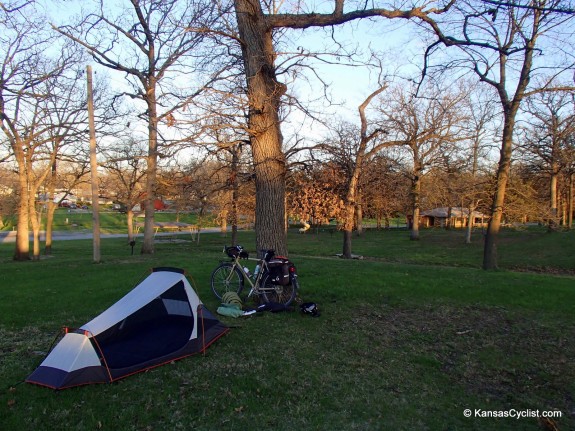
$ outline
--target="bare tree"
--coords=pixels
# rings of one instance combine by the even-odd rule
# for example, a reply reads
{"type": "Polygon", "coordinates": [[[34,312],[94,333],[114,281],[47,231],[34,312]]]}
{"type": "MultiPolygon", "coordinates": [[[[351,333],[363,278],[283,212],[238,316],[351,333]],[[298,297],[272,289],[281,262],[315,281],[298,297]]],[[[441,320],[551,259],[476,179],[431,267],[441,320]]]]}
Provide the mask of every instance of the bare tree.
{"type": "Polygon", "coordinates": [[[558,210],[559,182],[561,175],[566,173],[572,162],[571,157],[573,136],[575,136],[575,118],[573,100],[573,95],[566,93],[556,93],[539,94],[532,98],[528,99],[526,109],[529,115],[528,125],[521,128],[523,132],[523,141],[521,147],[528,161],[533,167],[547,175],[549,179],[549,204],[551,216],[548,223],[550,229],[554,229],[559,223],[560,214],[558,210]]]}
{"type": "Polygon", "coordinates": [[[143,182],[146,174],[146,168],[145,164],[146,156],[146,149],[144,145],[132,138],[132,139],[111,146],[104,151],[105,157],[103,165],[109,174],[106,180],[106,189],[110,191],[114,189],[116,199],[126,206],[126,216],[128,232],[128,242],[134,240],[133,222],[134,214],[134,207],[141,203],[145,195],[143,182]]]}
{"type": "MultiPolygon", "coordinates": [[[[287,254],[285,223],[285,196],[286,162],[285,155],[282,150],[283,139],[280,126],[280,108],[287,89],[286,84],[278,81],[276,59],[278,54],[274,47],[274,35],[281,37],[280,29],[304,29],[312,27],[331,27],[355,20],[374,17],[394,19],[415,20],[427,22],[434,16],[444,12],[452,5],[448,2],[446,8],[435,7],[435,3],[426,3],[402,10],[399,6],[367,8],[363,5],[352,4],[351,10],[344,11],[345,0],[334,0],[332,10],[326,13],[303,9],[305,5],[298,3],[293,10],[274,9],[277,3],[257,0],[235,0],[234,4],[245,69],[249,105],[248,124],[256,177],[256,237],[257,249],[274,248],[282,254],[287,254]]],[[[285,8],[293,6],[286,3],[285,8]]]]}
{"type": "Polygon", "coordinates": [[[401,141],[403,146],[410,156],[411,162],[410,167],[406,174],[411,182],[411,219],[410,240],[419,240],[419,230],[422,178],[430,167],[438,164],[455,143],[465,138],[461,133],[464,114],[460,106],[465,94],[461,92],[451,92],[443,89],[430,87],[422,92],[422,96],[417,95],[413,88],[396,88],[387,104],[382,107],[381,111],[384,118],[386,127],[394,140],[401,141]]]}
{"type": "MultiPolygon", "coordinates": [[[[213,107],[222,107],[217,114],[213,115],[205,129],[206,138],[205,147],[211,157],[217,161],[216,168],[209,174],[212,185],[210,188],[213,200],[217,204],[218,214],[217,219],[220,225],[222,234],[226,236],[229,222],[231,226],[231,243],[236,244],[241,211],[245,209],[245,204],[254,200],[244,192],[253,187],[253,167],[245,150],[248,146],[244,123],[245,115],[243,111],[245,99],[241,96],[235,97],[234,89],[230,89],[228,95],[234,95],[232,102],[228,97],[220,98],[213,107]]],[[[232,82],[232,86],[237,84],[237,79],[232,82]]]]}
{"type": "Polygon", "coordinates": [[[374,156],[384,148],[399,144],[399,141],[389,141],[385,139],[387,133],[380,127],[371,125],[367,118],[366,111],[371,101],[387,89],[387,85],[383,85],[368,96],[358,108],[360,123],[359,129],[344,123],[339,126],[336,134],[337,138],[324,145],[341,168],[341,172],[345,180],[344,203],[345,207],[342,225],[343,235],[343,247],[342,256],[348,259],[352,257],[352,233],[356,224],[360,224],[360,219],[355,217],[359,211],[361,199],[360,192],[360,178],[365,167],[374,156]]]}
{"type": "Polygon", "coordinates": [[[227,223],[230,222],[231,226],[231,243],[236,245],[240,216],[240,209],[244,206],[247,201],[250,201],[242,191],[247,185],[252,183],[252,167],[250,163],[247,170],[245,160],[242,156],[245,142],[241,141],[232,141],[228,139],[217,138],[219,151],[214,154],[222,163],[222,170],[218,173],[225,175],[225,181],[221,181],[221,186],[215,191],[220,210],[218,216],[222,229],[224,235],[227,231],[227,223]]]}
{"type": "MultiPolygon", "coordinates": [[[[501,225],[505,197],[513,151],[513,140],[518,112],[522,102],[529,94],[567,89],[562,86],[554,86],[555,79],[564,72],[570,72],[573,66],[572,47],[573,30],[572,25],[574,11],[570,2],[559,0],[532,0],[525,2],[463,0],[456,3],[445,20],[439,18],[430,25],[439,41],[428,47],[426,59],[430,59],[432,54],[440,54],[443,47],[453,47],[459,50],[448,52],[456,57],[450,61],[439,55],[442,71],[448,68],[452,73],[459,67],[473,72],[481,82],[490,86],[496,91],[503,115],[503,122],[496,188],[491,207],[491,217],[485,239],[483,269],[497,269],[497,240],[501,225]],[[535,75],[540,75],[542,79],[533,79],[535,75]]],[[[430,62],[426,71],[431,69],[430,62]]]]}
{"type": "Polygon", "coordinates": [[[0,72],[0,112],[1,128],[18,167],[19,193],[17,236],[14,256],[15,260],[29,260],[29,226],[32,226],[34,242],[33,251],[34,259],[39,259],[40,249],[39,239],[40,223],[36,208],[36,198],[39,188],[50,173],[63,144],[79,120],[79,113],[84,102],[81,97],[83,93],[78,85],[81,74],[76,67],[79,59],[77,51],[56,38],[46,27],[46,19],[35,12],[31,3],[8,12],[4,7],[0,11],[4,29],[0,41],[2,54],[0,72]],[[49,57],[46,53],[58,51],[58,58],[49,57]]]}
{"type": "Polygon", "coordinates": [[[157,181],[158,158],[169,151],[168,146],[182,140],[189,141],[189,137],[177,138],[173,136],[177,131],[178,117],[190,112],[193,100],[217,79],[221,71],[210,69],[211,61],[218,58],[225,47],[204,46],[206,39],[203,28],[217,28],[216,21],[220,15],[217,2],[198,0],[179,1],[175,0],[128,0],[126,6],[115,4],[106,6],[104,1],[100,2],[99,10],[84,16],[79,24],[54,28],[85,48],[100,65],[126,74],[127,89],[124,94],[132,99],[143,102],[144,108],[141,116],[147,124],[148,140],[144,235],[141,252],[148,255],[154,252],[154,204],[157,181]],[[171,131],[162,133],[161,126],[172,127],[171,131]]]}
{"type": "Polygon", "coordinates": [[[215,216],[215,220],[220,226],[223,237],[228,235],[228,222],[230,226],[232,244],[236,244],[238,231],[241,223],[253,223],[253,169],[244,150],[244,143],[229,141],[222,136],[220,142],[209,146],[209,151],[198,156],[189,162],[183,164],[176,170],[163,171],[161,180],[163,188],[175,202],[176,206],[180,203],[184,205],[186,211],[196,213],[200,227],[206,217],[215,216]]]}
{"type": "Polygon", "coordinates": [[[465,242],[471,243],[474,224],[474,213],[486,199],[486,176],[481,170],[487,167],[481,162],[488,159],[487,155],[492,144],[496,138],[493,133],[493,124],[495,119],[499,117],[495,111],[494,101],[482,96],[476,90],[467,101],[468,105],[467,129],[469,146],[466,150],[467,169],[461,180],[464,185],[464,190],[461,196],[462,207],[466,207],[468,212],[465,242]]]}

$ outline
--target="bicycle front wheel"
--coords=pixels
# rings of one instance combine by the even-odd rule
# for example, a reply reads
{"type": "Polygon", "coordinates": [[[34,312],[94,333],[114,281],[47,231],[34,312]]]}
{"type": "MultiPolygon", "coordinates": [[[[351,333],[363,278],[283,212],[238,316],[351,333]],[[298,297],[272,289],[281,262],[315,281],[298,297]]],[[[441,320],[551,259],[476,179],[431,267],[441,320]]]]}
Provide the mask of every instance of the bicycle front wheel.
{"type": "Polygon", "coordinates": [[[262,292],[265,303],[276,302],[287,306],[290,305],[295,298],[299,287],[297,277],[291,276],[289,285],[276,285],[271,282],[271,277],[269,274],[264,276],[261,283],[263,287],[262,292]]]}
{"type": "Polygon", "coordinates": [[[235,266],[231,263],[226,262],[217,267],[212,273],[211,278],[211,287],[214,294],[220,299],[227,292],[235,292],[239,295],[243,288],[243,282],[244,284],[243,276],[237,266],[235,266]]]}

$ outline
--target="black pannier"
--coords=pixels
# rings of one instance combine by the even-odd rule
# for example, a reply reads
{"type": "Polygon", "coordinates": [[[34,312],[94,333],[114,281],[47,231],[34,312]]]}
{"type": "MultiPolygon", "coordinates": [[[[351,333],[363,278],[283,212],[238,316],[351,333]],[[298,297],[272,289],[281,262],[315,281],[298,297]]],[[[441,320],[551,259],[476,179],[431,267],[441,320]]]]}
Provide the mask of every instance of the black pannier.
{"type": "Polygon", "coordinates": [[[276,256],[269,260],[268,265],[269,272],[272,283],[278,285],[288,285],[290,282],[290,272],[295,272],[295,267],[286,257],[276,256]]]}

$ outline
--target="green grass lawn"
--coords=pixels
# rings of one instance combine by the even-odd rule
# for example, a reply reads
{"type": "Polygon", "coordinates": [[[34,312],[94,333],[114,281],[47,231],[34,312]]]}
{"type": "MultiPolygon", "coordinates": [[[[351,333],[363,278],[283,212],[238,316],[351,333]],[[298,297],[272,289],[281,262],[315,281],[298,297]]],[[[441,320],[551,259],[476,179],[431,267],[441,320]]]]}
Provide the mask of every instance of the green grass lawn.
{"type": "MultiPolygon", "coordinates": [[[[93,225],[92,212],[83,210],[69,210],[64,208],[60,208],[55,212],[53,225],[53,229],[57,231],[91,231],[93,225]]],[[[100,213],[100,224],[102,233],[127,233],[127,218],[126,214],[115,211],[103,209],[100,213]]],[[[161,212],[159,211],[155,213],[155,221],[161,222],[168,221],[178,221],[192,224],[213,225],[213,216],[200,218],[197,214],[186,213],[178,214],[171,212],[161,212]]],[[[134,221],[143,221],[143,218],[134,217],[134,221]]]]}
{"type": "MultiPolygon", "coordinates": [[[[232,330],[200,356],[190,357],[111,384],[87,386],[57,392],[21,382],[39,365],[62,326],[78,327],[106,309],[138,283],[155,266],[184,267],[203,302],[213,311],[219,305],[208,284],[211,271],[223,257],[221,249],[230,240],[217,234],[203,234],[198,245],[182,234],[179,241],[158,241],[154,256],[133,255],[125,239],[103,239],[101,264],[93,264],[91,240],[55,242],[53,255],[38,262],[12,262],[12,244],[0,244],[1,295],[0,308],[0,379],[2,387],[0,418],[1,430],[295,430],[575,430],[575,232],[548,233],[536,230],[502,232],[499,250],[501,271],[481,271],[482,232],[475,233],[472,245],[463,244],[463,231],[426,230],[415,243],[404,230],[370,231],[353,241],[354,252],[365,259],[345,261],[333,256],[341,251],[341,234],[289,234],[290,258],[297,264],[302,300],[318,302],[322,315],[316,319],[297,313],[265,314],[245,319],[221,318],[232,330]],[[536,418],[465,418],[464,409],[509,412],[561,411],[562,416],[549,425],[536,418]]],[[[252,251],[255,237],[249,232],[240,232],[240,243],[252,251]]]]}

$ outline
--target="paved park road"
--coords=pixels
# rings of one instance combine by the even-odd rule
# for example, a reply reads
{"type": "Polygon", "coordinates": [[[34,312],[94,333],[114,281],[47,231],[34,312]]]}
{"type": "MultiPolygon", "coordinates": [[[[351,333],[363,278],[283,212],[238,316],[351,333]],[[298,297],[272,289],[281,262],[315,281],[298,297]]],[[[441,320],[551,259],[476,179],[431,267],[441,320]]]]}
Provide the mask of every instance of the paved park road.
{"type": "MultiPolygon", "coordinates": [[[[53,241],[88,239],[92,239],[93,235],[91,231],[72,232],[64,231],[57,231],[53,233],[53,241]]],[[[16,231],[9,231],[7,232],[0,232],[0,243],[14,243],[16,238],[16,231]]],[[[127,234],[101,234],[101,238],[118,238],[127,237],[127,234]]],[[[208,233],[220,232],[220,228],[205,228],[200,231],[201,234],[208,233]]],[[[158,232],[155,236],[173,236],[174,232],[158,232]]],[[[41,231],[40,237],[41,241],[45,241],[45,233],[41,231]]],[[[182,235],[189,234],[189,233],[183,231],[176,233],[182,235]]],[[[136,237],[141,237],[144,235],[140,233],[136,237]]]]}

